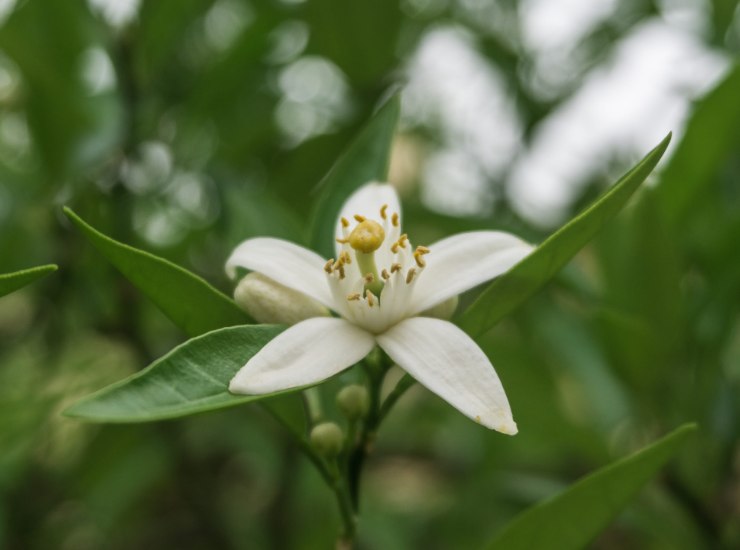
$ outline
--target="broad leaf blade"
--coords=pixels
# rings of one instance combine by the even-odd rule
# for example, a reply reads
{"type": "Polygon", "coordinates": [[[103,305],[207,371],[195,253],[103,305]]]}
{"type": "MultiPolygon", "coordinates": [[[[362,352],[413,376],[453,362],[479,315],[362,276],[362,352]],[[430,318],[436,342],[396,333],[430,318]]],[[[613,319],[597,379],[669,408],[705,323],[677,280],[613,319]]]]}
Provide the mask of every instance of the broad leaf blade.
{"type": "Polygon", "coordinates": [[[652,171],[665,151],[671,138],[670,133],[666,138],[587,210],[578,215],[548,238],[533,252],[508,272],[491,282],[478,298],[460,317],[458,324],[472,336],[478,336],[493,327],[499,320],[512,311],[538,290],[550,279],[582,248],[596,235],[605,224],[619,212],[633,193],[652,171]]]}
{"type": "Polygon", "coordinates": [[[319,184],[318,189],[320,194],[315,204],[311,218],[310,243],[313,248],[326,257],[334,255],[334,229],[337,215],[342,205],[352,192],[369,181],[385,181],[388,171],[392,141],[400,110],[399,97],[395,95],[378,111],[349,147],[337,161],[329,172],[319,184]]]}
{"type": "Polygon", "coordinates": [[[152,254],[132,247],[114,240],[99,232],[80,218],[70,208],[65,208],[64,212],[92,243],[120,272],[157,305],[172,322],[190,336],[197,336],[222,327],[239,325],[251,322],[250,318],[228,297],[214,288],[201,278],[179,266],[152,254]]]}
{"type": "Polygon", "coordinates": [[[613,520],[636,494],[676,452],[688,435],[695,431],[696,425],[690,424],[681,427],[651,445],[632,455],[584,477],[564,492],[526,511],[505,527],[488,548],[492,550],[531,550],[556,548],[560,550],[574,550],[583,548],[613,520]]]}
{"type": "Polygon", "coordinates": [[[44,276],[57,270],[57,265],[50,264],[5,274],[0,274],[0,296],[3,296],[21,288],[44,276]]]}
{"type": "Polygon", "coordinates": [[[170,419],[233,406],[277,395],[273,394],[255,396],[235,395],[228,392],[228,384],[240,368],[267,343],[282,331],[284,327],[269,325],[250,325],[223,328],[192,339],[180,345],[142,371],[97,392],[83,399],[65,411],[65,415],[93,422],[128,423],[170,419]]]}

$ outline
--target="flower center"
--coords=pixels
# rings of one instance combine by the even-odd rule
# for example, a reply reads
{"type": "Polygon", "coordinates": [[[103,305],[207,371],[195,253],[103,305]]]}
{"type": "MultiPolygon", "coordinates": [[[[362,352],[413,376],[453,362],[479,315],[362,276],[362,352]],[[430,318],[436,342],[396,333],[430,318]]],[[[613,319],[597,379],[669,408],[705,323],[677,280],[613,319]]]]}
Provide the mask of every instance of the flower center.
{"type": "Polygon", "coordinates": [[[353,216],[357,223],[354,228],[350,228],[350,220],[341,217],[341,235],[335,240],[342,245],[337,261],[329,260],[324,267],[332,292],[336,298],[342,302],[340,314],[373,332],[379,333],[403,318],[409,306],[414,287],[426,265],[424,256],[431,251],[424,246],[412,247],[406,234],[401,233],[399,214],[388,212],[388,206],[384,204],[375,220],[359,215],[353,216]]]}
{"type": "Polygon", "coordinates": [[[385,232],[380,224],[372,220],[364,219],[353,229],[348,238],[348,242],[353,249],[364,254],[369,254],[377,250],[381,245],[385,238],[385,232]]]}

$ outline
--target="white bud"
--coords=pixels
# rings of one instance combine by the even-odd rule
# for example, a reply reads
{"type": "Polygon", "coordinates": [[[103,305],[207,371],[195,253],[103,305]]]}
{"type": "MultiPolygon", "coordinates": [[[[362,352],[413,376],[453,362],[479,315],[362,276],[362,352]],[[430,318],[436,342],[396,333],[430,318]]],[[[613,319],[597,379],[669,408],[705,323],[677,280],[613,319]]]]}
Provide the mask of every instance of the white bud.
{"type": "Polygon", "coordinates": [[[329,310],[315,300],[297,291],[284,286],[277,282],[257,272],[253,272],[242,278],[235,290],[234,297],[237,304],[260,323],[292,325],[309,318],[329,315],[329,310]]]}
{"type": "Polygon", "coordinates": [[[458,305],[459,299],[457,295],[456,295],[436,305],[429,309],[422,312],[421,316],[432,317],[447,320],[452,318],[458,305]]]}

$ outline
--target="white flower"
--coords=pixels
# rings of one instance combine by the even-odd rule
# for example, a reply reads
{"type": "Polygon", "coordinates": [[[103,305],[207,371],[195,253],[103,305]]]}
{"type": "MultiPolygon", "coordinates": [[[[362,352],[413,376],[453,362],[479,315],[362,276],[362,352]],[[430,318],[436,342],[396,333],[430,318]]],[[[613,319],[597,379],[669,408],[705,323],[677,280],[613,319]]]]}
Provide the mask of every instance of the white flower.
{"type": "Polygon", "coordinates": [[[401,233],[399,199],[390,184],[370,183],[357,190],[344,205],[336,225],[337,242],[335,259],[327,261],[312,251],[283,240],[271,238],[254,238],[241,243],[233,252],[226,265],[227,273],[234,278],[237,266],[260,273],[286,287],[304,294],[337,313],[338,317],[317,317],[304,320],[290,327],[262,348],[232,379],[229,390],[241,394],[263,394],[316,383],[332,376],[360,361],[377,345],[397,364],[422,384],[469,417],[489,428],[512,435],[517,431],[503,387],[490,361],[473,340],[460,329],[448,321],[425,316],[425,312],[469,289],[505,272],[531,252],[532,246],[505,232],[481,231],[458,234],[426,247],[413,248],[406,234],[401,233]]]}

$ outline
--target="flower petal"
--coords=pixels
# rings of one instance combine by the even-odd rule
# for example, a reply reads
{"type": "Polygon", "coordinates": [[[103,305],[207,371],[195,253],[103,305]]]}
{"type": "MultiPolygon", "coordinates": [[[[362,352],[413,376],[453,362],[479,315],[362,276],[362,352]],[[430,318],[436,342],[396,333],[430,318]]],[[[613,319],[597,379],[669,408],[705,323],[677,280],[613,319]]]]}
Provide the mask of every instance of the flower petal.
{"type": "Polygon", "coordinates": [[[343,370],[364,358],[372,349],[375,343],[372,335],[339,318],[321,317],[306,320],[295,325],[280,334],[266,345],[242,367],[230,382],[229,391],[241,394],[264,394],[317,383],[343,370]]]}
{"type": "MultiPolygon", "coordinates": [[[[377,221],[381,220],[380,211],[383,206],[387,205],[387,213],[389,217],[394,213],[401,214],[399,198],[394,187],[390,184],[386,183],[373,182],[364,185],[356,190],[345,202],[341,209],[335,227],[335,235],[339,236],[343,235],[341,221],[342,216],[354,225],[353,216],[360,215],[377,221]]],[[[336,246],[337,257],[341,251],[341,245],[336,246]]]]}
{"type": "Polygon", "coordinates": [[[233,251],[226,264],[226,272],[230,277],[234,278],[236,274],[236,267],[241,267],[258,272],[279,283],[315,299],[333,310],[333,301],[323,268],[325,261],[317,254],[307,249],[284,240],[273,238],[261,237],[247,240],[243,242],[233,251]]]}
{"type": "Polygon", "coordinates": [[[410,315],[430,308],[481,283],[494,278],[509,270],[531,252],[534,247],[517,237],[508,233],[496,231],[478,231],[458,234],[442,240],[429,246],[430,252],[425,258],[427,265],[416,284],[410,315]]]}
{"type": "Polygon", "coordinates": [[[438,395],[467,416],[487,427],[509,435],[517,434],[517,430],[504,389],[491,363],[475,342],[460,329],[451,323],[437,319],[418,317],[406,319],[385,333],[376,337],[379,345],[397,364],[430,390],[438,395]]]}

